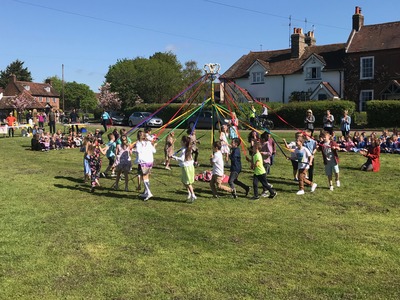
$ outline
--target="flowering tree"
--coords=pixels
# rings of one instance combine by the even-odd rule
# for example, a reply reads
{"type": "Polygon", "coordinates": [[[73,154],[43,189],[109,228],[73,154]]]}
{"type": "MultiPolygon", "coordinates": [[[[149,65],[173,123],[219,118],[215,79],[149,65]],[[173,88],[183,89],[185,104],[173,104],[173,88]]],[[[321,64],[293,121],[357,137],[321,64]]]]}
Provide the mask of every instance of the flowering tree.
{"type": "Polygon", "coordinates": [[[22,93],[14,98],[11,102],[11,106],[17,110],[19,112],[21,112],[28,108],[30,108],[34,105],[34,101],[35,102],[33,97],[25,93],[22,93]]]}
{"type": "Polygon", "coordinates": [[[118,93],[112,92],[111,91],[111,84],[106,82],[105,84],[104,84],[99,88],[100,92],[99,100],[100,102],[100,106],[106,110],[111,111],[116,111],[120,109],[122,101],[119,98],[118,93]]]}
{"type": "Polygon", "coordinates": [[[22,114],[25,109],[33,107],[35,103],[34,98],[30,95],[24,92],[23,93],[17,96],[13,97],[8,97],[8,100],[6,104],[8,107],[12,107],[14,111],[15,116],[18,118],[18,122],[22,122],[22,114]]]}

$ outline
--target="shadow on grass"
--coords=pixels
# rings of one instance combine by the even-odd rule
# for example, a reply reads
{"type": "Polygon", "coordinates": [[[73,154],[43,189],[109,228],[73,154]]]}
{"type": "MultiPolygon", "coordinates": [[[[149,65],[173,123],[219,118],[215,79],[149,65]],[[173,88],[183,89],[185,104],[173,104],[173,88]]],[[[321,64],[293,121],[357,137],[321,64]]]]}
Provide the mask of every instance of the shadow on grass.
{"type": "Polygon", "coordinates": [[[73,177],[67,176],[56,176],[53,178],[58,179],[64,179],[77,183],[83,183],[83,180],[80,178],[73,177]]]}

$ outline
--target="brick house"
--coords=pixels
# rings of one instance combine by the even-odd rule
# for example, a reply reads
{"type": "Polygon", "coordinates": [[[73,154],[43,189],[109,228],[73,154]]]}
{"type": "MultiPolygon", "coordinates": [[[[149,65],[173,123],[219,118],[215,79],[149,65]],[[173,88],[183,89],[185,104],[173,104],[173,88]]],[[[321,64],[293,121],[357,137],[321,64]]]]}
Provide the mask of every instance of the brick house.
{"type": "Polygon", "coordinates": [[[367,100],[379,100],[400,99],[400,22],[393,22],[370,25],[364,25],[364,17],[361,13],[361,7],[356,7],[353,17],[353,27],[349,37],[346,49],[346,73],[345,84],[346,96],[350,99],[354,99],[358,104],[357,108],[361,111],[365,110],[367,100]]]}
{"type": "MultiPolygon", "coordinates": [[[[3,98],[0,100],[3,109],[6,104],[4,100],[10,97],[15,97],[24,94],[33,98],[32,106],[27,108],[32,109],[43,110],[47,107],[52,107],[56,110],[60,108],[60,96],[58,92],[53,88],[51,84],[51,80],[48,80],[44,83],[36,83],[32,82],[20,81],[16,80],[16,75],[11,75],[9,82],[3,92],[3,98]]],[[[8,109],[12,109],[12,107],[8,107],[8,109]]]]}

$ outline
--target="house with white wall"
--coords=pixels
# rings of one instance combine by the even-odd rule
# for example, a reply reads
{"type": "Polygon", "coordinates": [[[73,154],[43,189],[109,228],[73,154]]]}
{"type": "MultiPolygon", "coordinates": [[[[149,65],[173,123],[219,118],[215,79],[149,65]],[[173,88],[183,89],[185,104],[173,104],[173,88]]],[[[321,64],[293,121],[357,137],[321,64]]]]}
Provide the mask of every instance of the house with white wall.
{"type": "Polygon", "coordinates": [[[224,85],[231,82],[247,90],[256,100],[264,102],[275,102],[288,103],[291,99],[300,100],[320,100],[342,98],[343,94],[344,67],[343,62],[345,51],[345,43],[317,46],[313,31],[303,34],[302,28],[295,28],[291,38],[291,48],[282,50],[251,52],[243,56],[219,78],[224,85]]]}

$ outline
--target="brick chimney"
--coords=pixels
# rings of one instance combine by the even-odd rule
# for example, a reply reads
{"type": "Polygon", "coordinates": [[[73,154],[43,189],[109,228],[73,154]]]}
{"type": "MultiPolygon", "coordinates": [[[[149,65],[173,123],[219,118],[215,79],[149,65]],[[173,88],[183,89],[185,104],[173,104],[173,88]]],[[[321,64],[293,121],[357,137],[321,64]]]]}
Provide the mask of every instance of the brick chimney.
{"type": "Polygon", "coordinates": [[[355,13],[352,18],[352,29],[358,32],[364,24],[364,17],[361,13],[361,7],[357,6],[355,8],[355,13]]]}
{"type": "Polygon", "coordinates": [[[48,85],[52,86],[52,80],[48,78],[48,79],[45,80],[45,83],[50,84],[48,85]]]}
{"type": "Polygon", "coordinates": [[[312,46],[316,45],[316,40],[314,36],[314,31],[311,31],[307,32],[307,33],[305,37],[305,42],[308,46],[312,46]]]}
{"type": "Polygon", "coordinates": [[[304,52],[306,44],[305,41],[305,37],[303,33],[302,28],[294,28],[294,32],[291,36],[291,57],[293,58],[297,58],[301,57],[304,52]]]}
{"type": "Polygon", "coordinates": [[[9,83],[13,83],[11,82],[15,83],[17,81],[16,76],[15,74],[11,74],[9,77],[9,83]]]}

